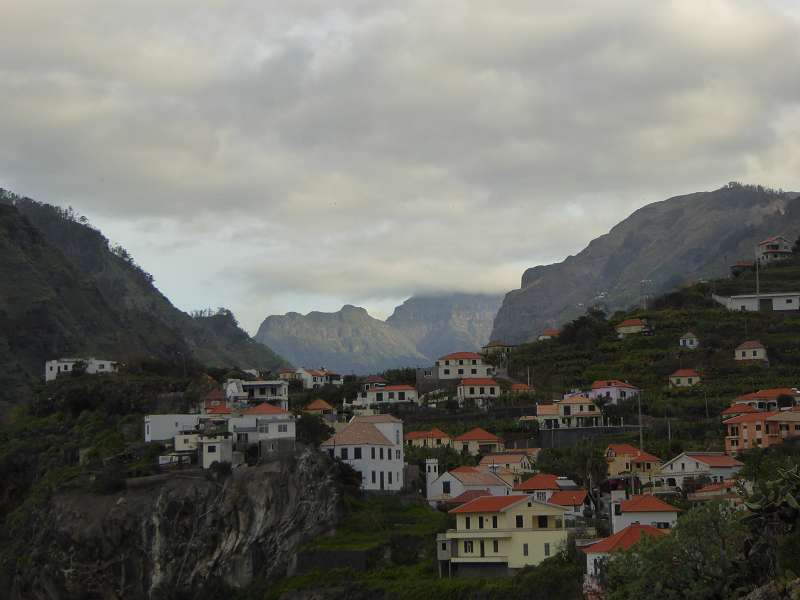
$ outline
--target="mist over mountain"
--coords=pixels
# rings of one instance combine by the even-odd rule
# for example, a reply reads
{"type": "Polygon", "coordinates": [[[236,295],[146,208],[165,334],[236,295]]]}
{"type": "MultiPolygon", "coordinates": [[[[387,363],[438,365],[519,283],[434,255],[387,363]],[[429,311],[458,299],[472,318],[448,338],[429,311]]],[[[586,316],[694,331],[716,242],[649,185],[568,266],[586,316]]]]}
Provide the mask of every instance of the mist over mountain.
{"type": "Polygon", "coordinates": [[[797,193],[777,191],[759,186],[730,184],[718,190],[678,196],[643,207],[611,229],[609,233],[594,240],[580,253],[555,264],[532,267],[523,274],[520,288],[507,293],[495,319],[491,337],[518,343],[533,339],[547,326],[564,322],[584,313],[588,306],[599,303],[608,310],[626,308],[638,302],[642,294],[654,296],[693,280],[716,277],[727,273],[729,265],[738,260],[753,260],[755,244],[770,235],[783,234],[794,240],[800,232],[800,201],[797,193]]]}

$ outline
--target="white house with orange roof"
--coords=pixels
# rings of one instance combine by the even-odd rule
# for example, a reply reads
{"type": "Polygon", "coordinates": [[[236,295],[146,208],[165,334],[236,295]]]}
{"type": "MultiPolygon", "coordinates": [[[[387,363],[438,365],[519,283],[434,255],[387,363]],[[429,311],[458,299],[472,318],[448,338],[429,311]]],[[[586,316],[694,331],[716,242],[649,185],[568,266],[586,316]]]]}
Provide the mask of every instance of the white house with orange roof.
{"type": "MultiPolygon", "coordinates": [[[[580,549],[586,556],[587,580],[585,587],[585,591],[589,592],[586,587],[595,588],[596,593],[601,593],[597,581],[607,561],[611,559],[615,553],[629,549],[644,537],[650,537],[657,538],[667,534],[668,530],[660,529],[647,524],[635,523],[615,533],[611,536],[600,540],[580,549]]],[[[596,594],[590,597],[598,597],[596,594]]]]}
{"type": "Polygon", "coordinates": [[[539,502],[526,495],[483,496],[462,505],[449,512],[456,517],[456,528],[437,535],[437,556],[441,572],[458,576],[478,575],[482,576],[510,574],[522,568],[537,565],[547,558],[553,556],[566,546],[567,540],[563,507],[539,502]]]}
{"type": "Polygon", "coordinates": [[[548,502],[552,495],[562,490],[562,486],[558,484],[560,479],[565,482],[570,481],[553,474],[543,473],[538,473],[514,487],[514,491],[531,495],[538,501],[544,502],[548,502]]]}
{"type": "Polygon", "coordinates": [[[317,416],[326,421],[333,422],[337,420],[337,411],[335,407],[323,399],[317,398],[307,405],[303,410],[304,413],[317,416]]]}
{"type": "Polygon", "coordinates": [[[682,368],[672,373],[669,377],[669,384],[673,387],[692,387],[701,383],[701,376],[696,370],[689,368],[682,368]]]}
{"type": "Polygon", "coordinates": [[[458,436],[453,439],[453,446],[457,451],[474,456],[499,452],[504,449],[504,443],[502,439],[495,435],[481,428],[477,427],[458,436]]]}
{"type": "MultiPolygon", "coordinates": [[[[437,477],[428,479],[426,485],[426,498],[433,507],[438,503],[443,502],[469,491],[483,490],[487,495],[504,496],[511,494],[512,486],[500,476],[492,471],[470,466],[461,466],[441,474],[437,477]]],[[[438,473],[438,460],[430,459],[426,462],[436,463],[438,473]]]]}
{"type": "Polygon", "coordinates": [[[738,345],[734,352],[734,359],[737,361],[766,361],[768,360],[766,347],[760,342],[756,340],[750,340],[738,345]]]}
{"type": "Polygon", "coordinates": [[[466,401],[473,401],[477,406],[482,406],[486,400],[495,399],[500,395],[500,386],[494,379],[488,378],[465,378],[460,381],[457,387],[457,398],[460,406],[463,407],[466,401]]]}
{"type": "Polygon", "coordinates": [[[580,489],[569,489],[556,491],[549,498],[548,503],[564,507],[566,510],[565,516],[572,520],[579,519],[584,517],[584,510],[589,507],[589,499],[587,490],[578,488],[580,489]]]}
{"type": "Polygon", "coordinates": [[[233,442],[236,450],[246,450],[249,446],[258,445],[260,451],[273,451],[292,447],[296,436],[295,417],[292,413],[266,402],[242,410],[237,414],[232,415],[227,421],[228,431],[233,434],[233,442]]]}
{"type": "Polygon", "coordinates": [[[731,406],[741,404],[745,404],[761,411],[768,410],[777,410],[778,408],[790,406],[792,400],[795,405],[800,405],[800,389],[788,388],[775,388],[760,390],[740,396],[731,401],[731,406]],[[787,400],[786,404],[781,405],[781,399],[787,400]]]}
{"type": "Polygon", "coordinates": [[[539,336],[537,337],[537,341],[542,341],[554,339],[560,336],[560,330],[556,328],[545,328],[539,336]]]}
{"type": "Polygon", "coordinates": [[[371,387],[368,389],[362,389],[356,398],[349,402],[348,405],[355,408],[371,408],[401,403],[418,403],[419,399],[417,391],[415,387],[407,384],[400,384],[396,385],[386,385],[371,387]]]}
{"type": "Polygon", "coordinates": [[[419,431],[413,431],[406,433],[405,438],[406,445],[414,447],[435,448],[444,447],[448,447],[452,445],[452,439],[450,435],[438,428],[433,427],[431,430],[419,431]]]}
{"type": "Polygon", "coordinates": [[[289,382],[299,380],[300,378],[297,372],[297,369],[289,367],[279,369],[278,374],[278,379],[283,380],[289,382]]]}
{"type": "Polygon", "coordinates": [[[693,350],[699,347],[699,339],[693,332],[689,331],[682,335],[679,339],[679,347],[683,349],[689,350],[693,350]]]}
{"type": "Polygon", "coordinates": [[[636,396],[641,392],[640,388],[625,381],[611,379],[609,380],[600,380],[594,381],[588,394],[589,398],[593,400],[603,399],[607,404],[617,405],[619,401],[627,400],[636,396]]]}
{"type": "Polygon", "coordinates": [[[621,321],[615,328],[618,338],[622,339],[629,335],[644,333],[649,330],[649,325],[645,319],[635,318],[632,318],[621,321]]]}
{"type": "Polygon", "coordinates": [[[355,416],[343,429],[321,444],[321,449],[332,457],[348,464],[362,475],[361,489],[369,491],[381,491],[398,492],[402,490],[404,485],[403,473],[404,469],[403,421],[389,414],[383,415],[355,416]]]}
{"type": "Polygon", "coordinates": [[[344,384],[340,375],[334,372],[323,368],[317,369],[300,368],[295,371],[297,376],[301,381],[304,389],[317,389],[326,385],[334,385],[338,386],[344,384]]]}
{"type": "Polygon", "coordinates": [[[612,532],[617,533],[629,526],[635,524],[649,525],[661,529],[671,529],[676,523],[680,509],[667,503],[653,495],[634,495],[627,499],[620,499],[612,502],[611,510],[612,532]]]}
{"type": "Polygon", "coordinates": [[[722,452],[684,452],[663,464],[656,479],[667,487],[678,487],[683,488],[687,483],[706,479],[710,482],[720,482],[734,477],[742,468],[745,464],[722,452]]]}
{"type": "Polygon", "coordinates": [[[782,235],[775,235],[759,242],[757,246],[756,257],[760,264],[765,265],[786,260],[792,256],[792,242],[782,235]]]}
{"type": "Polygon", "coordinates": [[[497,355],[508,355],[517,346],[498,340],[491,340],[489,343],[482,347],[482,354],[487,357],[497,355]]]}
{"type": "Polygon", "coordinates": [[[484,357],[480,354],[473,352],[456,352],[440,357],[435,364],[439,380],[458,380],[468,378],[491,378],[494,374],[494,367],[484,362],[484,357]]]}

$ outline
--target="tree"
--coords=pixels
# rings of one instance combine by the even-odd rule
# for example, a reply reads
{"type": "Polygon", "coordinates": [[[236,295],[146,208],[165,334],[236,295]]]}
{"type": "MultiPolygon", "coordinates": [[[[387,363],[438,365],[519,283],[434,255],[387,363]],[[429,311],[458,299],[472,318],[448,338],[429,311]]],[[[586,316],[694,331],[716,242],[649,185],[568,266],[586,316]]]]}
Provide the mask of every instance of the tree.
{"type": "Polygon", "coordinates": [[[296,422],[296,439],[298,442],[317,447],[334,433],[334,430],[326,424],[319,416],[307,413],[303,413],[296,422]]]}
{"type": "Polygon", "coordinates": [[[800,255],[800,235],[796,240],[794,244],[792,249],[792,253],[796,255],[800,255]]]}
{"type": "Polygon", "coordinates": [[[613,556],[602,577],[608,600],[632,600],[647,597],[656,597],[669,600],[711,600],[729,598],[744,583],[740,566],[745,540],[745,529],[734,510],[725,504],[712,502],[689,511],[682,516],[671,534],[654,538],[645,538],[625,552],[613,556]]]}

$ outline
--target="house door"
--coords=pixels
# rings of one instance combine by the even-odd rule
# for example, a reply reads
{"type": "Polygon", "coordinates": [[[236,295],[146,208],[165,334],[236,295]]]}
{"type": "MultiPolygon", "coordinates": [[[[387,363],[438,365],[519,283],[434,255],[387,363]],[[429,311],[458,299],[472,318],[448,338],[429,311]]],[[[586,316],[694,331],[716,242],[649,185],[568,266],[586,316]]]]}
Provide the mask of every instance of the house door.
{"type": "Polygon", "coordinates": [[[773,298],[759,298],[759,311],[765,312],[769,312],[774,310],[773,303],[773,298]]]}
{"type": "Polygon", "coordinates": [[[481,540],[480,543],[480,555],[481,557],[485,557],[485,545],[483,540],[481,540]]]}
{"type": "Polygon", "coordinates": [[[380,473],[380,490],[384,490],[384,473],[382,470],[380,473]]]}

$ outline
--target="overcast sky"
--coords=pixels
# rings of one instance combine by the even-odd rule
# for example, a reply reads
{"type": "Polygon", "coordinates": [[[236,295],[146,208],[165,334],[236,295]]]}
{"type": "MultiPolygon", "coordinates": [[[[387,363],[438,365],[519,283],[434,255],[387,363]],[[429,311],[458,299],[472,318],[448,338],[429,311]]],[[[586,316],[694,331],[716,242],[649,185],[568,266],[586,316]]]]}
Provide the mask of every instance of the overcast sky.
{"type": "Polygon", "coordinates": [[[736,1],[413,1],[398,2],[131,0],[0,1],[0,186],[50,203],[75,206],[115,242],[125,245],[179,308],[229,306],[252,333],[267,314],[337,309],[344,303],[358,304],[381,318],[410,294],[456,290],[502,292],[517,287],[524,268],[565,258],[642,205],[678,194],[717,188],[732,180],[800,190],[800,23],[794,2],[736,1]]]}

